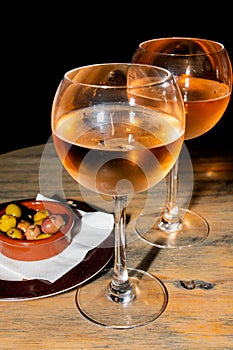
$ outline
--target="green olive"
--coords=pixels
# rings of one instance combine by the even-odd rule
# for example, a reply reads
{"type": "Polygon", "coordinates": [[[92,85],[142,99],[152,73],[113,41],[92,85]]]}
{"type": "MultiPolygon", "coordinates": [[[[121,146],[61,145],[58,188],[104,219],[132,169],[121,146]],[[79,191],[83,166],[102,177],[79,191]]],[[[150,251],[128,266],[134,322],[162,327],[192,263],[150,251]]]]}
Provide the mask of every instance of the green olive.
{"type": "Polygon", "coordinates": [[[16,227],[17,221],[16,217],[12,215],[6,214],[5,214],[0,217],[0,230],[4,232],[6,232],[11,229],[15,227],[16,227]]]}
{"type": "Polygon", "coordinates": [[[37,225],[41,225],[42,222],[44,218],[46,218],[49,214],[49,212],[47,210],[43,209],[40,210],[35,214],[33,218],[35,224],[36,223],[37,225]]]}
{"type": "Polygon", "coordinates": [[[22,215],[22,211],[20,207],[17,205],[13,203],[12,203],[8,205],[7,206],[5,212],[7,213],[5,214],[12,215],[18,218],[22,215]]]}
{"type": "Polygon", "coordinates": [[[24,236],[21,230],[17,228],[12,228],[7,231],[7,236],[8,236],[15,239],[23,239],[23,235],[24,236]]]}
{"type": "Polygon", "coordinates": [[[42,233],[36,237],[36,240],[48,238],[53,236],[50,234],[42,233]]]}

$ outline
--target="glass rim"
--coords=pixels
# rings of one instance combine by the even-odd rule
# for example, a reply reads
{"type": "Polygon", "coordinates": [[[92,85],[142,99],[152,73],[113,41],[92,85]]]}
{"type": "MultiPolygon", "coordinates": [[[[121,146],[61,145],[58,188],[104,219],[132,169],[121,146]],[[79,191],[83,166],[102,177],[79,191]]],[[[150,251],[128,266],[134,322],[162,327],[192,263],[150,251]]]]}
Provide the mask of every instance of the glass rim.
{"type": "Polygon", "coordinates": [[[194,37],[173,36],[169,37],[154,38],[140,42],[138,47],[145,52],[152,53],[156,53],[156,55],[175,56],[181,57],[192,56],[200,56],[208,54],[208,55],[215,54],[217,53],[225,50],[225,46],[220,42],[213,40],[205,38],[194,37]],[[208,50],[207,52],[199,53],[190,53],[186,54],[174,53],[168,53],[160,51],[156,51],[143,47],[147,44],[155,42],[164,41],[168,41],[166,40],[170,40],[175,41],[175,40],[190,41],[198,41],[204,43],[211,43],[215,45],[217,45],[216,46],[215,50],[208,50]]]}
{"type": "MultiPolygon", "coordinates": [[[[148,64],[132,63],[134,62],[129,63],[123,62],[109,62],[105,63],[99,63],[87,65],[80,66],[69,70],[65,72],[63,78],[73,84],[76,84],[82,86],[87,86],[95,88],[110,89],[132,89],[153,86],[163,84],[171,80],[175,81],[173,76],[171,72],[167,69],[160,66],[152,65],[148,64]],[[84,82],[80,80],[74,80],[75,76],[69,77],[74,73],[86,69],[101,67],[105,66],[113,66],[113,69],[123,67],[137,67],[154,70],[165,73],[165,76],[159,80],[155,80],[145,83],[139,84],[136,86],[124,84],[122,85],[113,85],[103,84],[99,83],[99,84],[94,83],[84,82]]],[[[148,76],[153,78],[153,75],[148,76]]]]}

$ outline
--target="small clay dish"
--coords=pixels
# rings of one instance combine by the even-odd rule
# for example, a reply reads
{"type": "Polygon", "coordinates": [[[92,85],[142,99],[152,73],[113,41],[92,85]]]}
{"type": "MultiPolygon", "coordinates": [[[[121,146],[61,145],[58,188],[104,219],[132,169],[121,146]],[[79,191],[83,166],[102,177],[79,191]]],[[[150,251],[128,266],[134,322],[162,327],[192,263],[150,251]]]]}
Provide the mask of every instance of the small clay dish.
{"type": "Polygon", "coordinates": [[[74,222],[74,214],[69,206],[60,202],[50,201],[43,201],[33,200],[28,200],[16,201],[0,204],[0,217],[5,214],[5,210],[8,204],[14,203],[20,206],[24,209],[26,208],[33,213],[45,209],[52,214],[59,214],[63,216],[65,222],[61,229],[50,237],[42,239],[29,240],[25,239],[18,239],[9,237],[0,231],[0,253],[14,260],[29,261],[35,261],[50,258],[62,252],[71,243],[72,237],[72,232],[71,232],[74,222]]]}

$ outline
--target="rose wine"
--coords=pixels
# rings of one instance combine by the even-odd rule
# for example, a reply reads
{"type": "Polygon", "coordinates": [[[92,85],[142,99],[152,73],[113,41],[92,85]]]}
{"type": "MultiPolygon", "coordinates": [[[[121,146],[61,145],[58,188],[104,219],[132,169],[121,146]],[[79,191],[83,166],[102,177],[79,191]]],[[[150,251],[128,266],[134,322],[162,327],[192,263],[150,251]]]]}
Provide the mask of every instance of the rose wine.
{"type": "Polygon", "coordinates": [[[83,186],[96,192],[112,196],[119,195],[126,195],[133,192],[141,192],[158,183],[169,171],[178,157],[183,141],[183,132],[178,121],[173,116],[160,112],[138,107],[131,107],[123,105],[100,105],[74,111],[61,117],[53,129],[53,137],[56,150],[64,166],[70,175],[83,186]]]}
{"type": "Polygon", "coordinates": [[[229,88],[226,84],[218,82],[218,81],[199,78],[187,75],[176,76],[177,81],[182,93],[184,100],[186,116],[186,124],[185,139],[188,140],[199,136],[205,133],[213,127],[217,123],[224,113],[230,100],[230,95],[229,88]]]}

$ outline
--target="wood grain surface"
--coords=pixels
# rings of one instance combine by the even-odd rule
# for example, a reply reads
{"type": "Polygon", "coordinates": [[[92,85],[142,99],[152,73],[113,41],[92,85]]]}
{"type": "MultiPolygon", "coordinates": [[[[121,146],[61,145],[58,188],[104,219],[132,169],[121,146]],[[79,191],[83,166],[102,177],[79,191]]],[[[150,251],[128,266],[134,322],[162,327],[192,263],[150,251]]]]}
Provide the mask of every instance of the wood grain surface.
{"type": "MultiPolygon", "coordinates": [[[[148,325],[134,329],[124,330],[114,330],[95,325],[83,318],[76,307],[75,300],[76,289],[41,299],[18,301],[0,301],[0,349],[6,350],[15,349],[19,350],[50,349],[54,350],[65,349],[120,349],[124,350],[145,349],[233,349],[233,158],[231,154],[200,154],[193,153],[191,155],[194,177],[189,174],[190,162],[186,171],[188,186],[180,184],[186,191],[193,186],[190,208],[206,218],[210,226],[210,234],[202,244],[182,249],[158,249],[147,244],[137,237],[134,231],[134,220],[147,205],[152,208],[156,201],[161,204],[164,188],[162,183],[155,191],[155,198],[147,203],[143,194],[135,196],[129,204],[128,209],[129,221],[127,229],[127,255],[128,267],[139,267],[157,276],[165,284],[169,296],[168,305],[160,317],[148,325]]],[[[96,197],[80,188],[59,166],[52,145],[40,145],[0,155],[1,168],[0,175],[0,202],[29,198],[33,198],[40,192],[49,196],[56,194],[87,201],[98,208],[111,212],[113,207],[111,199],[96,197]]]]}

